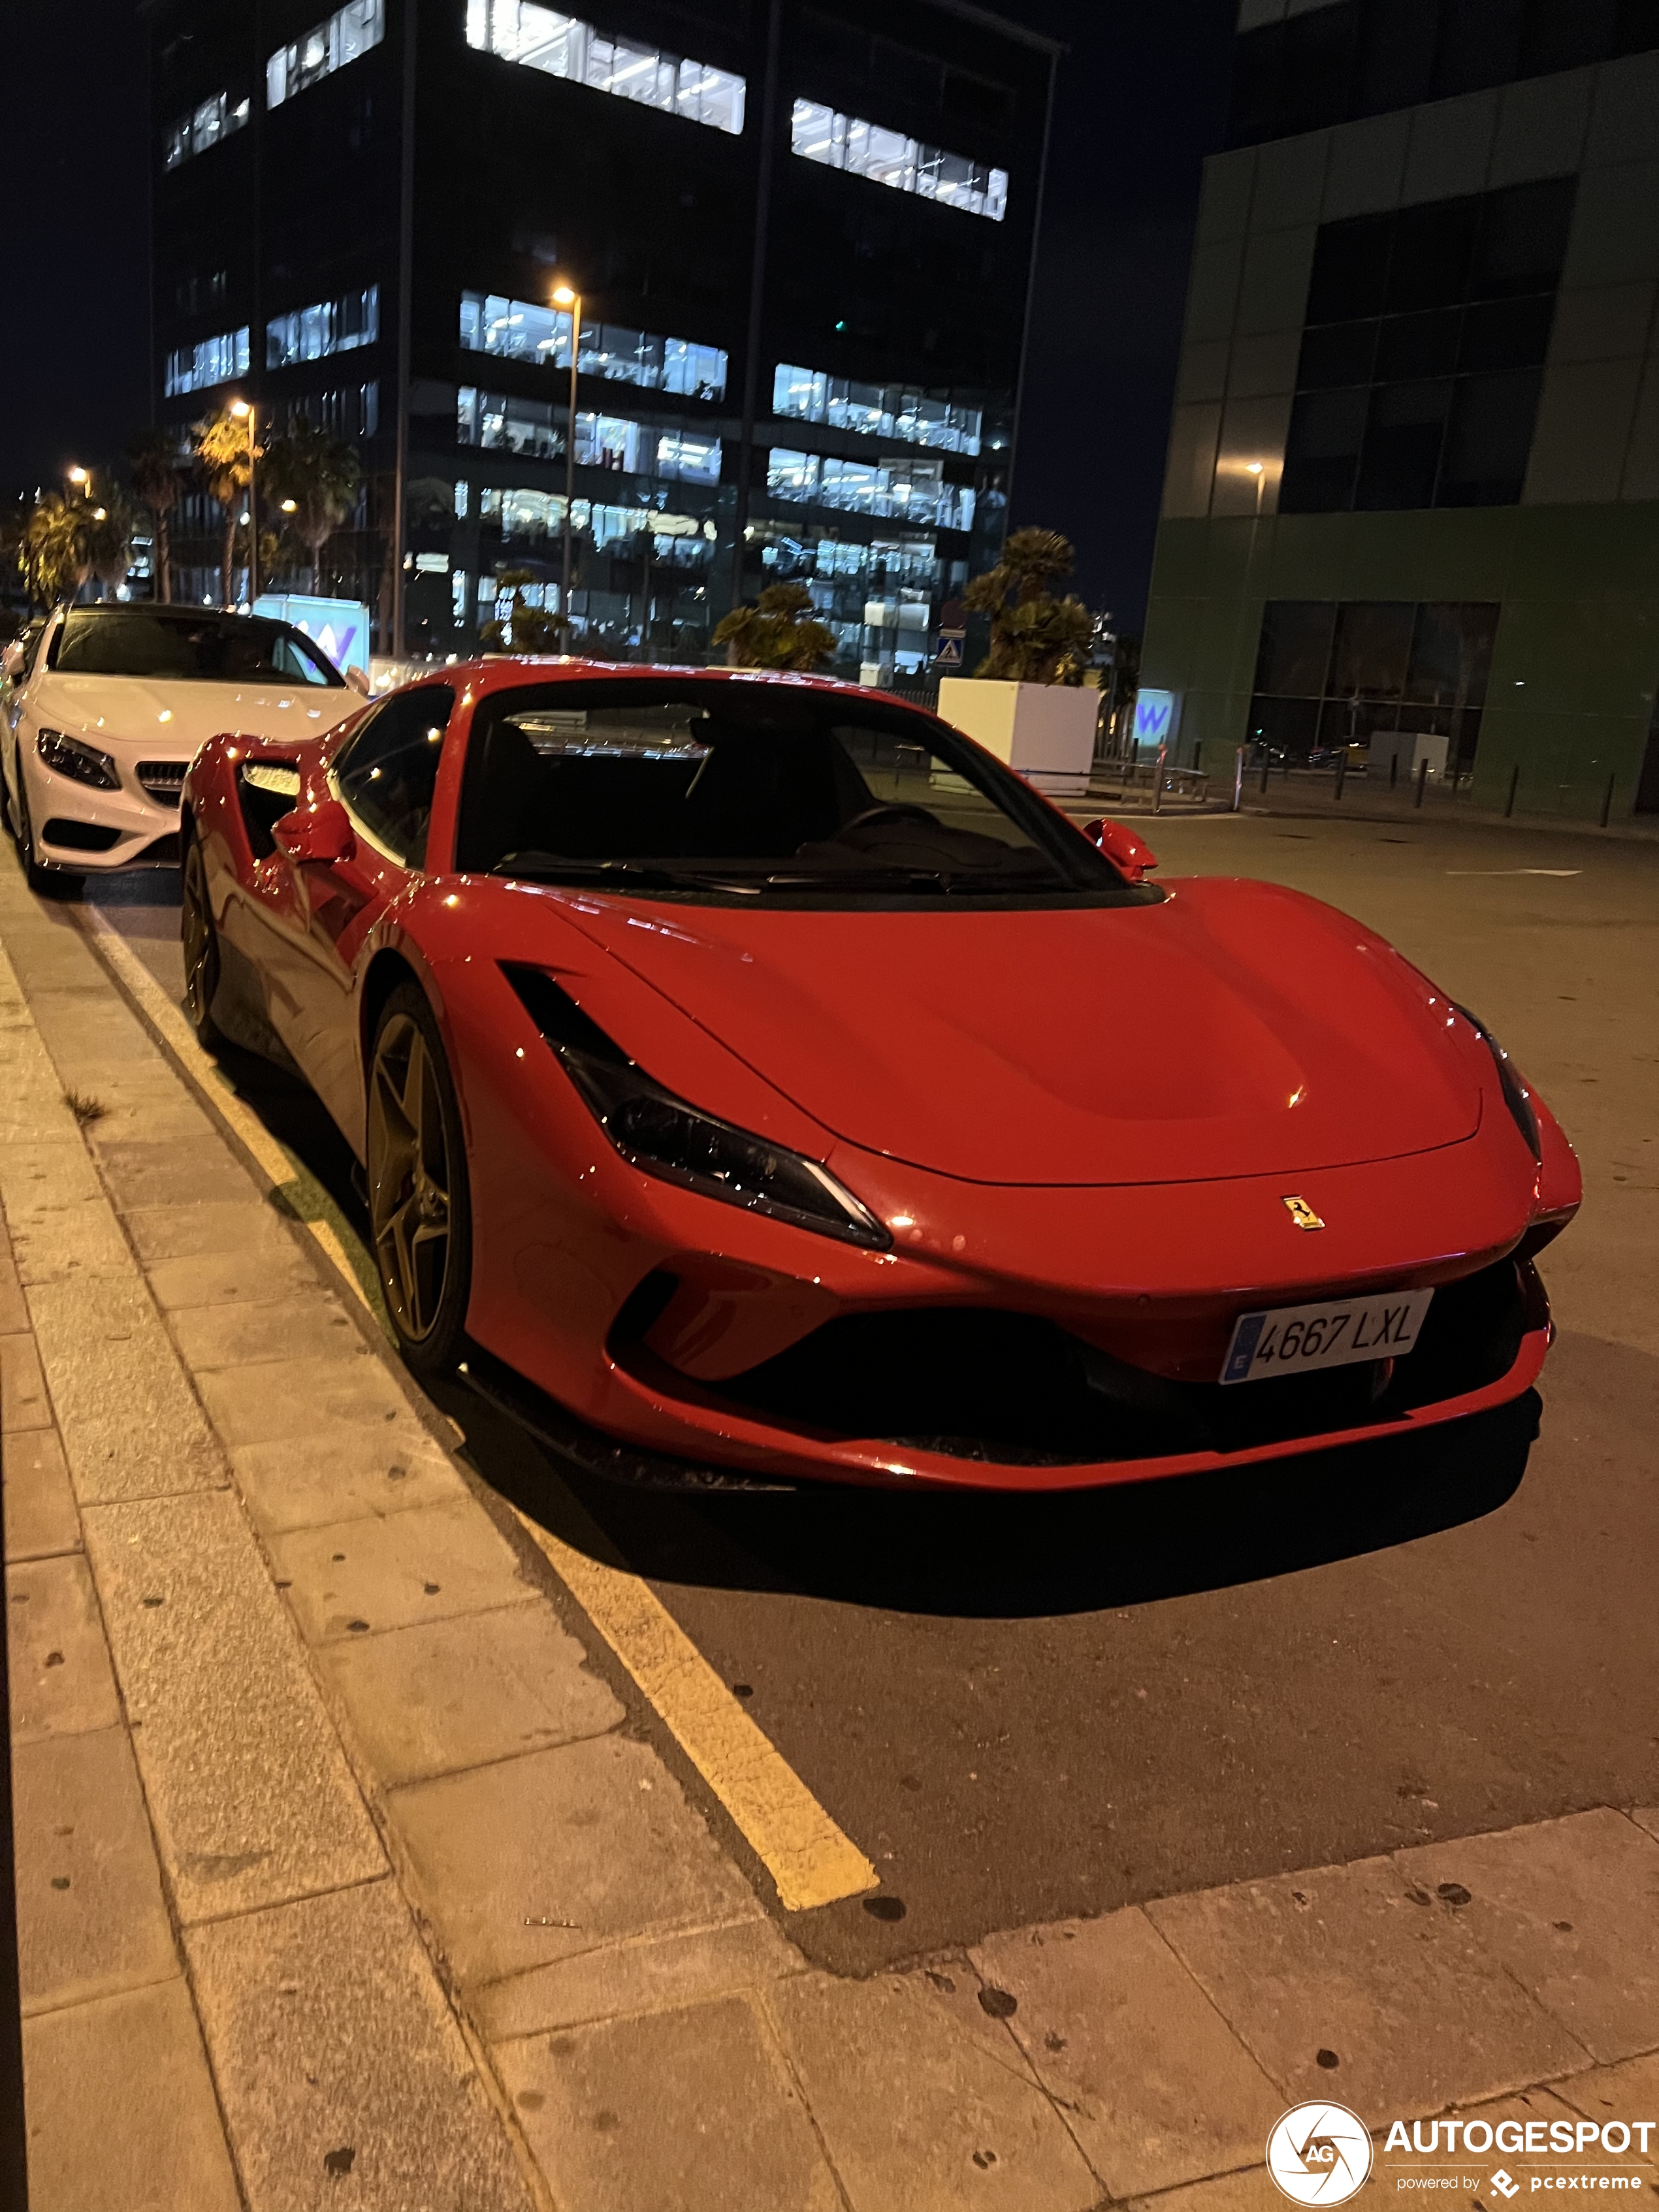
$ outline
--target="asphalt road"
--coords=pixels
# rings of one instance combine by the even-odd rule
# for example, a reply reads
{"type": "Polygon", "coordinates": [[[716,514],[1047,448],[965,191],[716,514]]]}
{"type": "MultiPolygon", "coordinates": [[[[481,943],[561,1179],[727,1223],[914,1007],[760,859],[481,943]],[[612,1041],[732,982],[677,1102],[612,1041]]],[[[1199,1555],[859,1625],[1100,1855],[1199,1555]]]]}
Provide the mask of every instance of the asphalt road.
{"type": "MultiPolygon", "coordinates": [[[[1659,1536],[1659,844],[1439,823],[1330,823],[1246,816],[1146,823],[1165,871],[1269,876],[1332,900],[1376,927],[1493,1027],[1561,1116],[1585,1165],[1585,1210],[1545,1265],[1562,1332],[1544,1377],[1541,1436],[1526,1457],[1527,1417],[1454,1431],[1431,1449],[1350,1452],[1277,1472],[1014,1509],[848,1495],[703,1502],[567,1488],[519,1436],[459,1392],[450,1402],[484,1478],[574,1542],[592,1521],[653,1587],[906,1908],[902,1919],[876,1919],[855,1901],[791,1922],[796,1942],[848,1971],[971,1941],[988,1930],[1548,1816],[1589,1805],[1659,1801],[1659,1612],[1652,1599],[1659,1536]]],[[[362,1229],[344,1147],[307,1097],[256,1067],[237,1068],[238,1083],[314,1177],[318,1199],[350,1241],[362,1229]]],[[[170,991],[180,986],[173,878],[106,885],[99,904],[170,991]]]]}

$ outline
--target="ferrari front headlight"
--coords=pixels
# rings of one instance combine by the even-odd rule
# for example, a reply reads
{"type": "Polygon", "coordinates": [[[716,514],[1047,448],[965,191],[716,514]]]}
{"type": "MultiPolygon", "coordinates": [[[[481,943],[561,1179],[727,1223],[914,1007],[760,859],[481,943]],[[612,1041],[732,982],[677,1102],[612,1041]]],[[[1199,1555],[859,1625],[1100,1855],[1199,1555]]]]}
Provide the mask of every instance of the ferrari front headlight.
{"type": "Polygon", "coordinates": [[[1465,1007],[1458,1005],[1455,1009],[1471,1025],[1492,1054],[1496,1066],[1506,1107],[1536,1161],[1541,1163],[1541,1140],[1540,1127],[1531,1096],[1507,1053],[1485,1024],[1465,1007]]]}

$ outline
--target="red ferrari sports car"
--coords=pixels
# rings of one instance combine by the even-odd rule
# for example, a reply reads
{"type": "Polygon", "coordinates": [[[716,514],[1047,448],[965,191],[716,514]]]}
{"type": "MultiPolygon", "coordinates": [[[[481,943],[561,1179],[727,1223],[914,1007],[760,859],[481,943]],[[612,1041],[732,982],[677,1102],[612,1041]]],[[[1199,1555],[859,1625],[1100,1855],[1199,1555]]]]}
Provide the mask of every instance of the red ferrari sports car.
{"type": "Polygon", "coordinates": [[[1000,763],[931,714],[826,678],[495,659],[451,669],[386,696],[318,738],[214,738],[191,767],[181,820],[187,1004],[196,1028],[292,1062],[316,1090],[363,1164],[374,1245],[399,1346],[417,1372],[465,1365],[474,1379],[582,1463],[635,1481],[1056,1490],[1232,1466],[1440,1423],[1519,1397],[1540,1372],[1551,1329],[1534,1259],[1579,1204],[1579,1171],[1565,1136],[1486,1030],[1369,930],[1332,908],[1271,883],[1203,878],[1153,886],[1151,854],[1120,824],[1078,827],[1000,763]]]}

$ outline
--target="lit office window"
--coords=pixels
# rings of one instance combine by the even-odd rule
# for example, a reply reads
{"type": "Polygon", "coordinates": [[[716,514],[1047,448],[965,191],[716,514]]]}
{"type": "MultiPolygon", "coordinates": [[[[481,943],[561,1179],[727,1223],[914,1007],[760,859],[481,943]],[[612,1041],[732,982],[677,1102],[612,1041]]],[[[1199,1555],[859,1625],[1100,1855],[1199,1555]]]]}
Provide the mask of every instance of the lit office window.
{"type": "Polygon", "coordinates": [[[164,167],[170,170],[245,126],[249,119],[251,103],[246,97],[233,106],[226,92],[221,90],[167,129],[163,137],[164,167]]]}
{"type": "Polygon", "coordinates": [[[467,0],[467,40],[473,48],[597,90],[639,102],[736,135],[743,130],[746,82],[743,76],[605,35],[581,20],[526,0],[467,0]]]}
{"type": "Polygon", "coordinates": [[[349,0],[293,44],[279,48],[270,56],[266,65],[267,106],[273,109],[295,94],[349,64],[380,44],[385,34],[384,0],[349,0]]]}
{"type": "Polygon", "coordinates": [[[792,150],[804,158],[999,222],[1005,219],[1008,173],[921,143],[910,137],[816,103],[797,98],[793,108],[792,150]]]}
{"type": "MultiPolygon", "coordinates": [[[[652,557],[693,566],[706,564],[713,556],[717,532],[708,520],[647,508],[605,505],[578,497],[572,507],[573,527],[577,532],[589,534],[596,545],[625,556],[639,551],[638,539],[650,536],[652,557]]],[[[499,529],[504,539],[535,542],[562,534],[565,505],[562,495],[531,489],[485,487],[479,495],[480,521],[485,526],[499,529]]],[[[536,605],[533,586],[523,587],[527,604],[536,605]]]]}
{"type": "Polygon", "coordinates": [[[720,440],[675,431],[658,435],[654,475],[663,479],[714,486],[720,481],[721,447],[720,440]]]}
{"type": "Polygon", "coordinates": [[[971,456],[981,453],[983,410],[962,405],[949,393],[914,392],[900,386],[868,385],[793,365],[779,364],[775,370],[774,411],[776,416],[819,422],[866,434],[896,438],[911,443],[971,456]]]}
{"type": "Polygon", "coordinates": [[[206,337],[188,347],[170,352],[165,363],[164,392],[168,398],[205,389],[247,374],[250,364],[250,331],[246,325],[236,331],[206,337]]]}
{"type": "Polygon", "coordinates": [[[272,319],[267,325],[266,368],[279,368],[299,362],[316,360],[375,343],[379,336],[379,289],[377,283],[330,301],[319,302],[272,319]]]}
{"type": "MultiPolygon", "coordinates": [[[[695,398],[714,400],[725,396],[728,362],[725,350],[682,338],[653,335],[619,325],[583,323],[579,365],[582,373],[695,398]]],[[[459,338],[463,349],[568,368],[572,315],[567,311],[503,296],[466,292],[460,298],[459,338]]]]}
{"type": "Polygon", "coordinates": [[[461,444],[547,459],[556,458],[563,453],[562,431],[556,427],[551,403],[479,391],[465,386],[458,392],[458,440],[461,444]]]}
{"type": "Polygon", "coordinates": [[[773,447],[769,453],[768,489],[779,499],[835,507],[876,517],[916,520],[944,528],[969,531],[973,526],[976,495],[971,489],[946,483],[941,463],[916,460],[860,461],[773,447]]]}

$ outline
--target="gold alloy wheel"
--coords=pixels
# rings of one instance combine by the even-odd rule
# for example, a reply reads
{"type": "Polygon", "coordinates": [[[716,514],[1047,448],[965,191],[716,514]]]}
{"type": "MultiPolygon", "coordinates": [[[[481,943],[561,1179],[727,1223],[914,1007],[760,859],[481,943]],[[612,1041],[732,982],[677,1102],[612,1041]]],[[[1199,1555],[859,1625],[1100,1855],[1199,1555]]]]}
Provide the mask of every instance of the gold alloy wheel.
{"type": "Polygon", "coordinates": [[[438,1320],[448,1267],[451,1217],[451,1169],[438,1077],[427,1041],[411,1017],[398,1012],[387,1018],[377,1039],[368,1091],[368,1144],[371,1227],[382,1285],[399,1331],[409,1340],[418,1343],[430,1335],[438,1320]]]}
{"type": "Polygon", "coordinates": [[[209,904],[204,867],[199,842],[192,835],[187,846],[181,884],[181,933],[185,972],[185,992],[188,1017],[199,1034],[211,1029],[211,1005],[216,983],[217,951],[209,904]]]}

